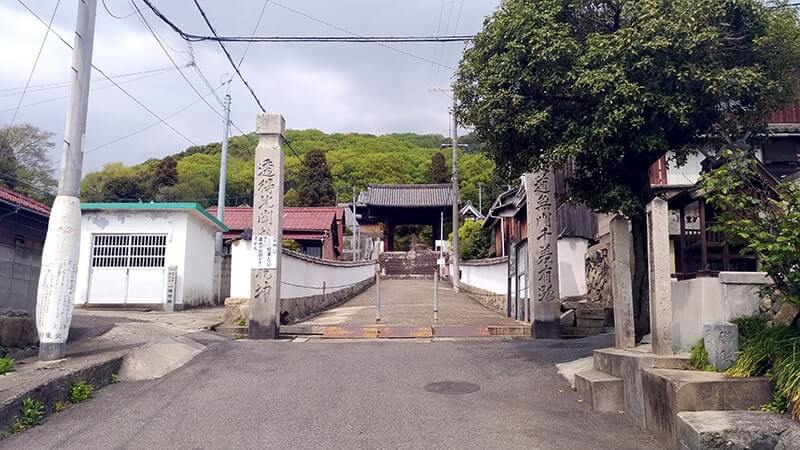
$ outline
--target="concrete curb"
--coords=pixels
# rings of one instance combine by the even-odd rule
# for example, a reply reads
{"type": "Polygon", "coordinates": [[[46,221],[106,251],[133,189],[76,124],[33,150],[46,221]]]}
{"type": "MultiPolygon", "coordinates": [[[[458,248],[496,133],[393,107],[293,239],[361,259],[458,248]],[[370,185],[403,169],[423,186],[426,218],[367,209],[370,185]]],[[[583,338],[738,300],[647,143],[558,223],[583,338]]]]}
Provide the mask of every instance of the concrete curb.
{"type": "Polygon", "coordinates": [[[64,360],[48,363],[30,363],[25,365],[38,366],[33,369],[37,374],[45,370],[51,370],[43,377],[38,377],[24,380],[3,392],[5,398],[0,403],[0,430],[4,431],[10,428],[16,417],[21,414],[23,400],[29,397],[42,402],[45,407],[45,415],[54,412],[54,406],[56,402],[69,402],[71,384],[79,380],[87,380],[95,390],[103,387],[111,382],[111,376],[119,371],[126,353],[119,351],[89,358],[89,363],[84,365],[85,359],[64,360]]]}

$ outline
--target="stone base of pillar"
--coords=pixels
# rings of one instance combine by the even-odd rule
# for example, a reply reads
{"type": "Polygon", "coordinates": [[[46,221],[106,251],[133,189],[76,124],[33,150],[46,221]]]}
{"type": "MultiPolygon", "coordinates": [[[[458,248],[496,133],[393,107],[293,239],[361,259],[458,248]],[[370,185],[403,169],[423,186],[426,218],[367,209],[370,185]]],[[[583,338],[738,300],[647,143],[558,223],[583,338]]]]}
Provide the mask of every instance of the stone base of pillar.
{"type": "Polygon", "coordinates": [[[39,361],[50,361],[62,359],[65,357],[66,349],[66,343],[40,343],[39,350],[39,361]]]}
{"type": "Polygon", "coordinates": [[[554,320],[542,321],[534,320],[531,327],[531,337],[538,339],[561,339],[561,320],[554,320]]]}
{"type": "Polygon", "coordinates": [[[277,339],[279,335],[279,329],[276,325],[272,324],[265,325],[250,319],[248,327],[248,337],[251,339],[257,339],[268,340],[277,339]]]}

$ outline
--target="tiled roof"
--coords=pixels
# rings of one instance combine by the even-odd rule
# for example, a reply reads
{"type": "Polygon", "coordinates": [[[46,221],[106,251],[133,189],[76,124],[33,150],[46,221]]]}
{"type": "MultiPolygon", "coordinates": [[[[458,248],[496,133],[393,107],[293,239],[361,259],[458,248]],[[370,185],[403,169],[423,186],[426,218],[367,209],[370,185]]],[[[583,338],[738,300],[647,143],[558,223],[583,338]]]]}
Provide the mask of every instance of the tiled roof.
{"type": "Polygon", "coordinates": [[[20,207],[43,215],[49,218],[50,212],[50,207],[40,202],[26,196],[7,187],[0,185],[0,200],[7,202],[20,207]]]}
{"type": "Polygon", "coordinates": [[[452,205],[452,193],[450,184],[421,184],[417,185],[369,185],[367,191],[360,194],[358,201],[370,206],[409,208],[428,207],[443,207],[452,205]]]}
{"type": "MultiPolygon", "coordinates": [[[[283,231],[311,231],[324,232],[331,229],[334,219],[341,220],[343,213],[342,208],[334,207],[284,207],[283,231]]],[[[224,223],[233,231],[242,231],[252,228],[252,220],[253,208],[248,206],[241,206],[237,207],[226,207],[224,211],[224,223]]],[[[216,216],[217,210],[216,206],[208,208],[209,213],[216,216]]]]}

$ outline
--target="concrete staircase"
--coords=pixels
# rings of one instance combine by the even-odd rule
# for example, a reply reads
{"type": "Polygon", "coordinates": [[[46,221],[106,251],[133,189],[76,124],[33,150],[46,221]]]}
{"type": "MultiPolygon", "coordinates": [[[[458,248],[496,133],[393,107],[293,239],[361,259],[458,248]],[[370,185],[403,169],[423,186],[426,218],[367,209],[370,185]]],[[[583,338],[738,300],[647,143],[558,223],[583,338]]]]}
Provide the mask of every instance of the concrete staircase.
{"type": "Polygon", "coordinates": [[[679,413],[689,411],[720,411],[743,410],[770,402],[774,389],[767,378],[729,378],[720,373],[688,370],[688,355],[659,356],[650,352],[649,346],[641,346],[634,349],[626,350],[611,348],[594,351],[592,368],[575,374],[575,388],[583,402],[595,411],[609,413],[623,413],[638,425],[649,432],[662,444],[674,448],[679,448],[678,429],[680,425],[679,413]]]}

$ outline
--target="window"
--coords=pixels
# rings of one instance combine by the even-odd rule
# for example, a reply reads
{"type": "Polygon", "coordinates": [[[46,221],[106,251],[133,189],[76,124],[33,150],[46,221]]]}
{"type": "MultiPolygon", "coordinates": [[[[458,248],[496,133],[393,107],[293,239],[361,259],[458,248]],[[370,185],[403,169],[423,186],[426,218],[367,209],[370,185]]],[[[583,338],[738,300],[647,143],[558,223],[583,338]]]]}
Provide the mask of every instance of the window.
{"type": "Polygon", "coordinates": [[[165,264],[166,242],[166,235],[122,234],[95,234],[93,238],[92,258],[91,267],[119,268],[163,268],[165,264]]]}
{"type": "Polygon", "coordinates": [[[302,248],[302,253],[303,253],[309,256],[320,258],[322,258],[322,247],[319,245],[303,245],[302,248]]]}

